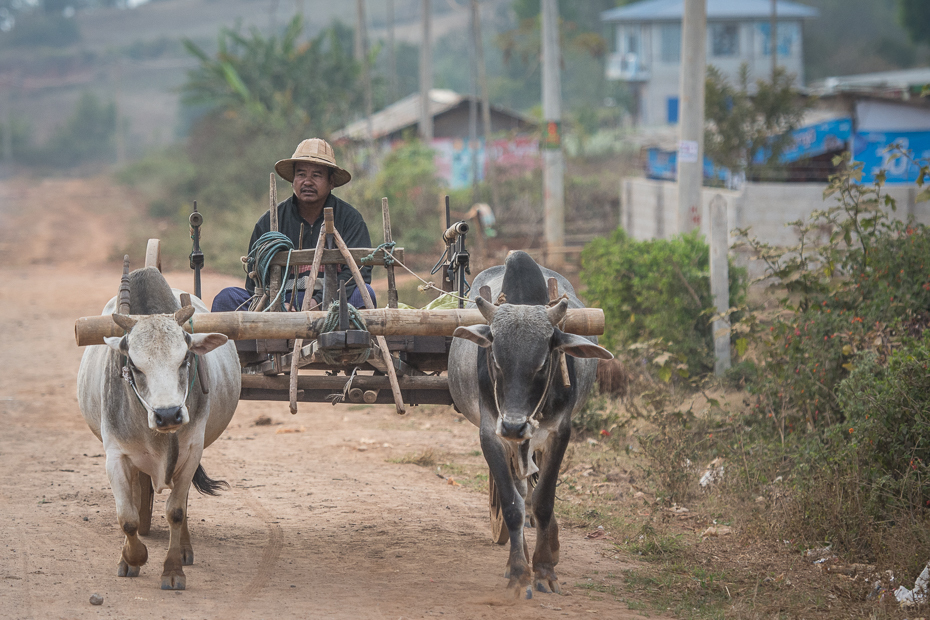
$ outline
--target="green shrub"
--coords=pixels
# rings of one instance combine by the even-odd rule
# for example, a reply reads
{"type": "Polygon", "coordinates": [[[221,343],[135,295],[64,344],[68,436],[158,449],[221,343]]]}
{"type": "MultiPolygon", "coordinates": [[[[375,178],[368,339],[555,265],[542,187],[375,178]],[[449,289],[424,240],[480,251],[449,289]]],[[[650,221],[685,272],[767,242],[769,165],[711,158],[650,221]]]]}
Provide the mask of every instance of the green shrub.
{"type": "Polygon", "coordinates": [[[78,101],[73,113],[62,125],[57,128],[48,142],[39,152],[43,163],[60,167],[72,167],[91,162],[112,162],[115,157],[115,143],[117,116],[115,102],[103,102],[91,92],[85,90],[78,101]]]}
{"type": "Polygon", "coordinates": [[[433,150],[418,140],[413,140],[404,143],[389,153],[382,162],[380,170],[373,179],[360,178],[347,185],[342,197],[361,211],[367,222],[375,245],[381,242],[381,197],[388,197],[391,217],[392,237],[405,249],[412,252],[423,252],[435,249],[439,243],[441,231],[439,204],[440,188],[435,168],[433,150]]]}
{"type": "MultiPolygon", "coordinates": [[[[692,374],[713,369],[713,336],[710,318],[714,303],[710,292],[708,247],[697,231],[667,240],[635,241],[622,229],[616,229],[610,237],[596,239],[587,245],[582,253],[581,281],[585,287],[584,295],[589,304],[604,309],[607,328],[602,343],[608,347],[620,347],[651,339],[660,339],[667,343],[669,351],[685,360],[692,374]]],[[[745,270],[730,266],[730,306],[742,304],[745,297],[745,270]]]]}

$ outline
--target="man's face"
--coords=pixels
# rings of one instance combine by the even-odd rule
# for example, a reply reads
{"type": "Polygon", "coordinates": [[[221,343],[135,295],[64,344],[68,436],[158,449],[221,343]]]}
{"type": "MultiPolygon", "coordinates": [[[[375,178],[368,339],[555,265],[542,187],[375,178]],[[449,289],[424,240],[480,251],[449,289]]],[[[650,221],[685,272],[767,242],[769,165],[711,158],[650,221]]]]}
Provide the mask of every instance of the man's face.
{"type": "Polygon", "coordinates": [[[324,200],[333,188],[333,184],[331,180],[331,169],[319,164],[303,162],[296,162],[293,186],[294,192],[300,202],[309,203],[318,203],[324,200]]]}

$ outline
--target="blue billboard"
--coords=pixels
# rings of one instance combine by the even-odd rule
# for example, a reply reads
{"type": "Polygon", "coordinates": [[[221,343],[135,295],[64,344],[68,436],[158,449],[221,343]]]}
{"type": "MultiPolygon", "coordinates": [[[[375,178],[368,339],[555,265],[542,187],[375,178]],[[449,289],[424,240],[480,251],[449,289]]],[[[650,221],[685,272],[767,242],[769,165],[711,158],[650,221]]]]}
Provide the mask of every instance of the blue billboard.
{"type": "Polygon", "coordinates": [[[856,133],[854,139],[853,156],[856,161],[863,163],[863,174],[862,183],[868,184],[874,182],[877,173],[884,169],[887,183],[915,183],[919,174],[919,169],[909,158],[894,154],[898,151],[893,147],[898,147],[908,153],[913,158],[930,159],[930,131],[910,132],[883,132],[856,133]]]}

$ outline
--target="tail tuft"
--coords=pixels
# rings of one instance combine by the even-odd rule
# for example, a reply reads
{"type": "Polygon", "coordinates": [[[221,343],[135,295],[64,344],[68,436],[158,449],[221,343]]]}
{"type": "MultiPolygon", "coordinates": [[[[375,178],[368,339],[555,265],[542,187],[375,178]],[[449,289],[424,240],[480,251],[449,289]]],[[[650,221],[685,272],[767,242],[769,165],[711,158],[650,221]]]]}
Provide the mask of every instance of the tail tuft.
{"type": "Polygon", "coordinates": [[[226,481],[220,480],[215,480],[210,478],[205,471],[202,465],[199,464],[193,478],[193,483],[198,492],[203,495],[217,496],[219,491],[224,489],[228,490],[230,487],[226,481]]]}

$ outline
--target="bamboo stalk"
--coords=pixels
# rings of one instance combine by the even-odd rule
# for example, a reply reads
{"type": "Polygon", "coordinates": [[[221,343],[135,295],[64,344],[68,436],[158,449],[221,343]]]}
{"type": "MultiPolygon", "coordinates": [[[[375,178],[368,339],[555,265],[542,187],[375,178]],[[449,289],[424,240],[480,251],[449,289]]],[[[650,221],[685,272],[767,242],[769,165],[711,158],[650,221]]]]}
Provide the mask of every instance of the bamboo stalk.
{"type": "MultiPolygon", "coordinates": [[[[387,272],[388,292],[388,301],[387,306],[391,308],[398,308],[398,295],[396,287],[395,278],[394,265],[384,264],[387,272]]],[[[384,243],[388,244],[393,241],[389,208],[387,197],[382,197],[382,208],[384,239],[384,243]]]]}
{"type": "MultiPolygon", "coordinates": [[[[318,237],[316,249],[310,271],[308,283],[309,289],[305,291],[301,307],[301,312],[306,312],[309,307],[313,292],[313,285],[316,280],[323,254],[322,250],[324,245],[325,235],[321,232],[318,237]]],[[[303,338],[296,338],[292,358],[289,386],[290,410],[292,414],[297,414],[297,394],[298,390],[297,386],[298,364],[300,358],[299,352],[303,345],[303,338]]],[[[292,295],[292,305],[296,297],[296,276],[295,278],[295,284],[292,295]]]]}
{"type": "MultiPolygon", "coordinates": [[[[221,333],[234,340],[316,338],[327,313],[319,311],[283,313],[241,312],[197,313],[192,319],[194,333],[221,333]]],[[[371,334],[384,336],[414,335],[452,336],[457,327],[484,324],[488,323],[477,309],[424,310],[379,308],[372,310],[359,310],[371,334]]],[[[108,315],[79,318],[74,325],[77,346],[104,344],[103,337],[122,336],[124,331],[108,315]]],[[[586,336],[603,334],[605,322],[603,311],[598,308],[567,309],[563,331],[586,336]]],[[[184,328],[190,332],[190,325],[185,323],[184,328]]]]}

